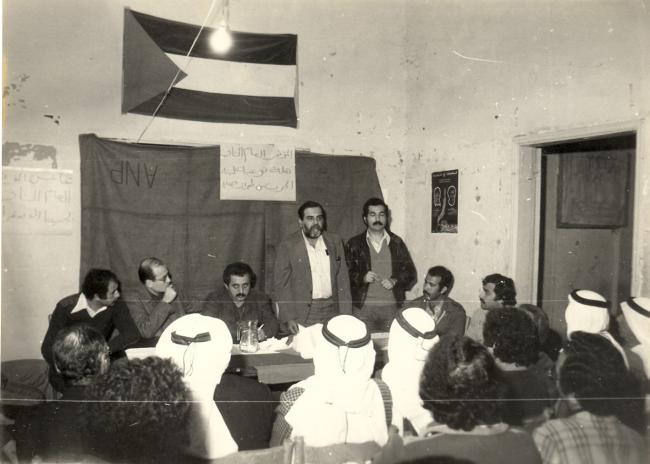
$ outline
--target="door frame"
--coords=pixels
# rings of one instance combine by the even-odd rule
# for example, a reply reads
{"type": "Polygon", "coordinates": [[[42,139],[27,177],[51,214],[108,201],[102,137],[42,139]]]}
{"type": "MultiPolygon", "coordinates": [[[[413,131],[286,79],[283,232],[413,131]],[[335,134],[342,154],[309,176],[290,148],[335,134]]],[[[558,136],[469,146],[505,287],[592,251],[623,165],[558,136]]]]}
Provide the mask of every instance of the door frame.
{"type": "Polygon", "coordinates": [[[633,133],[636,137],[634,183],[633,228],[631,293],[636,296],[642,287],[643,252],[641,206],[642,201],[643,175],[648,169],[645,155],[650,145],[650,125],[643,119],[638,119],[601,125],[535,134],[518,136],[513,138],[513,153],[514,179],[512,203],[512,227],[513,233],[511,267],[517,287],[518,297],[521,301],[537,305],[540,255],[541,193],[541,157],[542,147],[552,144],[633,133]]]}

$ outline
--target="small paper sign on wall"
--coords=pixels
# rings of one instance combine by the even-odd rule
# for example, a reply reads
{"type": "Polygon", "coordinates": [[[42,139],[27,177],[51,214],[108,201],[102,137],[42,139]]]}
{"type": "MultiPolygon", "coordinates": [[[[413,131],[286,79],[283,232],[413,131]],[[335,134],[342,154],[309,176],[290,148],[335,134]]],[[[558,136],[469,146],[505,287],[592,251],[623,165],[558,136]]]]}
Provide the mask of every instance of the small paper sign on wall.
{"type": "Polygon", "coordinates": [[[295,149],[268,144],[245,145],[239,144],[220,144],[220,200],[227,200],[295,201],[296,197],[295,162],[295,149]]]}
{"type": "Polygon", "coordinates": [[[431,233],[458,233],[458,199],[459,195],[458,188],[458,170],[453,170],[436,172],[432,173],[432,208],[431,233]]]}
{"type": "Polygon", "coordinates": [[[73,172],[69,170],[30,168],[19,168],[3,166],[2,173],[2,232],[12,234],[73,234],[72,194],[73,172]]]}

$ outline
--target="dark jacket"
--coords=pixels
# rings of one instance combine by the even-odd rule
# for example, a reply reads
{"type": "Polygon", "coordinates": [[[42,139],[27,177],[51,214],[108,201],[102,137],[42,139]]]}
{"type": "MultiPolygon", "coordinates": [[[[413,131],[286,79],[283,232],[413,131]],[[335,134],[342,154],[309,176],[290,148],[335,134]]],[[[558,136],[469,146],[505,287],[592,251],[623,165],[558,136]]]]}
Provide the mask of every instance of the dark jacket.
{"type": "MultiPolygon", "coordinates": [[[[371,263],[370,250],[366,238],[366,231],[351,238],[347,243],[345,248],[347,264],[349,269],[351,292],[354,306],[362,309],[368,290],[368,284],[362,281],[367,272],[371,270],[371,263]]],[[[388,231],[390,238],[389,247],[391,258],[391,278],[397,279],[396,283],[392,290],[396,301],[396,307],[400,307],[405,299],[405,292],[411,289],[417,280],[416,269],[404,241],[398,236],[388,231]]]]}
{"type": "MultiPolygon", "coordinates": [[[[466,313],[463,307],[458,302],[446,296],[443,298],[442,313],[443,315],[436,324],[435,332],[440,336],[449,335],[455,335],[462,336],[465,334],[466,320],[466,313]]],[[[417,307],[427,311],[427,304],[423,295],[405,304],[404,308],[417,307]]]]}
{"type": "Polygon", "coordinates": [[[222,286],[221,288],[211,293],[206,297],[201,310],[202,315],[214,317],[220,319],[226,323],[233,339],[233,343],[238,343],[237,336],[238,323],[241,321],[252,320],[258,320],[258,326],[264,325],[263,329],[267,337],[274,337],[278,333],[279,325],[272,308],[270,298],[266,295],[253,289],[249,293],[242,307],[237,309],[226,289],[222,286]]]}

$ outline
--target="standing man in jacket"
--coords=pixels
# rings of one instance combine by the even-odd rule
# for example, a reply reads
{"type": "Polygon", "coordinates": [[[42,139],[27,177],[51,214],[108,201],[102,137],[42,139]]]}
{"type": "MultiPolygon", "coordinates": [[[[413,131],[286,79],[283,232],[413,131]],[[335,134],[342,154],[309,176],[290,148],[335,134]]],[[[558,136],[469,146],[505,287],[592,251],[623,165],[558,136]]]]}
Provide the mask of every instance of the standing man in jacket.
{"type": "Polygon", "coordinates": [[[338,314],[348,314],[352,312],[350,297],[350,284],[342,240],[337,235],[326,232],[326,214],[322,205],[313,201],[306,201],[298,210],[300,229],[288,237],[278,245],[274,265],[274,301],[277,306],[279,321],[287,323],[288,330],[294,334],[298,332],[298,324],[305,326],[321,323],[338,314]]]}
{"type": "Polygon", "coordinates": [[[405,292],[413,287],[417,279],[416,270],[405,243],[401,238],[388,230],[389,220],[389,208],[381,198],[370,198],[363,206],[363,220],[367,228],[365,232],[351,238],[346,245],[346,253],[355,315],[367,323],[372,331],[388,331],[395,314],[405,300],[405,292]]]}

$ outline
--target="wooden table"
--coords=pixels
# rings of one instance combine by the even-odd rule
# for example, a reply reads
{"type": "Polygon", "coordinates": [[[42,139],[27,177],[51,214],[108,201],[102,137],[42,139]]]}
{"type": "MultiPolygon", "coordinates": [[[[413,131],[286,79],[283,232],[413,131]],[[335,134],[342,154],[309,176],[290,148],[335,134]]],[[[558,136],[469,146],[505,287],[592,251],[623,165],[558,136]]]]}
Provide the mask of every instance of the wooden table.
{"type": "MultiPolygon", "coordinates": [[[[238,345],[233,345],[230,362],[226,372],[239,374],[249,377],[257,377],[260,382],[271,385],[298,382],[314,374],[314,365],[312,359],[304,359],[294,350],[289,348],[274,352],[242,353],[238,345]]],[[[372,338],[375,349],[377,353],[375,365],[375,370],[381,369],[387,361],[387,347],[388,333],[373,333],[372,338]]],[[[155,348],[136,348],[127,350],[127,356],[131,359],[155,355],[155,348]]]]}

